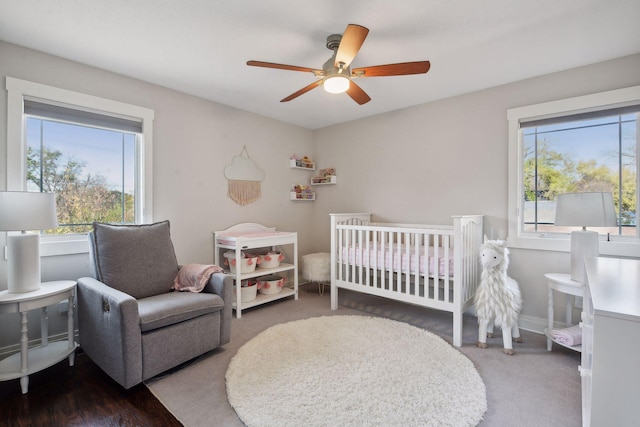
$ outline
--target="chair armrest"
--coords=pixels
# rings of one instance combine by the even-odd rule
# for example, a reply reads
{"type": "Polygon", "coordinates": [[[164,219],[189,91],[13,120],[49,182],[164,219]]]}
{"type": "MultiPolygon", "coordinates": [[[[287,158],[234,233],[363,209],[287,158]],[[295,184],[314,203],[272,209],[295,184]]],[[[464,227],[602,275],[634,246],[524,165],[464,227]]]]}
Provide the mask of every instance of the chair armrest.
{"type": "Polygon", "coordinates": [[[227,344],[230,340],[230,336],[232,312],[233,294],[233,289],[234,283],[232,277],[224,273],[216,273],[211,275],[211,278],[203,290],[203,292],[208,292],[218,294],[224,301],[224,307],[221,318],[221,340],[220,345],[227,344]]]}
{"type": "Polygon", "coordinates": [[[80,346],[94,362],[124,387],[128,388],[142,381],[142,351],[141,334],[137,300],[130,296],[90,277],[85,277],[77,280],[78,315],[80,336],[80,346]]]}

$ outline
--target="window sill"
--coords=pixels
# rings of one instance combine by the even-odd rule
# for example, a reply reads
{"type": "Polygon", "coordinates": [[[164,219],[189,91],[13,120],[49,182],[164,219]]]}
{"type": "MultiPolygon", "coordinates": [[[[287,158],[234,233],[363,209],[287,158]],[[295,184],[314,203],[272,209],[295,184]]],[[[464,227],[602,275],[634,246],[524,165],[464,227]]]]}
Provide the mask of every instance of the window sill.
{"type": "Polygon", "coordinates": [[[76,254],[89,253],[89,248],[88,239],[86,235],[75,235],[71,236],[53,236],[41,237],[40,248],[40,256],[43,257],[69,255],[76,254]]]}
{"type": "MultiPolygon", "coordinates": [[[[515,238],[507,238],[508,248],[563,252],[570,252],[570,239],[568,236],[564,238],[560,237],[533,236],[529,237],[522,236],[515,238]]],[[[640,239],[631,239],[627,242],[615,241],[600,241],[599,247],[600,255],[606,256],[640,258],[640,239]]]]}

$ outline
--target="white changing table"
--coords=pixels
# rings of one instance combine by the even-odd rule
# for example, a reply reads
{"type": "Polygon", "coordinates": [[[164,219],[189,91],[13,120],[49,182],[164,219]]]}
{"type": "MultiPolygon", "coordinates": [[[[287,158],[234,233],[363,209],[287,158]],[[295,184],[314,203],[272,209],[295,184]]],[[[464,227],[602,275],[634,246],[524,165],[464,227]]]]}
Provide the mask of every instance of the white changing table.
{"type": "Polygon", "coordinates": [[[278,231],[274,228],[255,223],[242,223],[221,231],[214,231],[214,261],[216,265],[223,266],[223,251],[228,250],[234,250],[236,260],[240,260],[242,250],[270,247],[275,250],[277,245],[293,245],[293,263],[281,263],[279,267],[266,269],[256,268],[254,272],[236,274],[229,272],[225,272],[234,279],[237,291],[241,289],[241,281],[262,276],[271,275],[278,272],[293,271],[293,288],[285,286],[278,294],[258,294],[255,300],[241,303],[241,292],[236,292],[236,300],[233,304],[237,318],[241,318],[242,309],[252,307],[291,296],[298,300],[298,265],[297,232],[290,232],[278,231]]]}

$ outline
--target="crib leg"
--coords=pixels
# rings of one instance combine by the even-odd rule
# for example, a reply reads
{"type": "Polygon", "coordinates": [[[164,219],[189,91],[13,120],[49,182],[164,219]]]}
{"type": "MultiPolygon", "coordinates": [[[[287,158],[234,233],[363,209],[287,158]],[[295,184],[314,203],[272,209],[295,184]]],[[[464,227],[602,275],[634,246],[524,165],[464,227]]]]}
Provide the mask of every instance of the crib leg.
{"type": "Polygon", "coordinates": [[[479,333],[477,345],[479,348],[483,348],[483,349],[488,347],[486,343],[487,339],[487,329],[490,324],[490,319],[478,319],[479,327],[479,333]]]}
{"type": "Polygon", "coordinates": [[[462,313],[458,313],[454,312],[453,315],[453,345],[456,347],[462,347],[462,334],[463,330],[462,317],[462,313]]]}
{"type": "Polygon", "coordinates": [[[503,352],[508,355],[513,355],[514,353],[512,345],[512,330],[518,326],[513,327],[503,324],[502,328],[503,340],[503,346],[504,344],[503,352]]]}
{"type": "Polygon", "coordinates": [[[335,286],[332,282],[331,289],[331,293],[330,297],[331,303],[331,309],[333,310],[337,310],[338,306],[338,293],[337,286],[335,286]]]}

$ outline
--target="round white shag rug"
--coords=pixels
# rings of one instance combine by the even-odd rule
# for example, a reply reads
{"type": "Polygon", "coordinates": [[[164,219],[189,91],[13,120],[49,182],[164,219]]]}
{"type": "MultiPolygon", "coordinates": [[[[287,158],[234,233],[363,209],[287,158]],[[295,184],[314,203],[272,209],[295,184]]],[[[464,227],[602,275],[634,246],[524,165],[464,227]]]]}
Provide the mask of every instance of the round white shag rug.
{"type": "Polygon", "coordinates": [[[470,360],[441,338],[425,330],[400,322],[382,318],[338,315],[318,317],[272,326],[243,345],[232,359],[226,373],[226,385],[229,402],[243,422],[249,427],[270,426],[474,426],[481,421],[487,408],[485,385],[470,360]]]}

